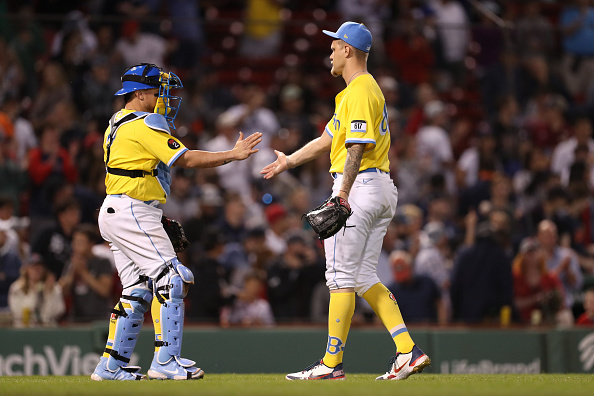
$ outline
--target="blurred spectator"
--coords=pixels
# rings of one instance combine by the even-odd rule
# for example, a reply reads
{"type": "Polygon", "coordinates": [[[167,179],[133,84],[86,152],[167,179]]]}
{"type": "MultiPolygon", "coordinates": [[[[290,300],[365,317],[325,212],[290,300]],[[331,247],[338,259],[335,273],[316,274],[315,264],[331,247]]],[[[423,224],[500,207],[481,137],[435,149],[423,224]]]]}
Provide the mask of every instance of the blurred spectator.
{"type": "Polygon", "coordinates": [[[171,194],[168,195],[166,204],[162,206],[163,214],[168,217],[177,220],[183,225],[190,219],[198,215],[199,207],[199,198],[193,194],[191,189],[195,171],[193,169],[175,168],[173,174],[173,178],[171,186],[171,194]]]}
{"type": "Polygon", "coordinates": [[[8,98],[15,97],[20,94],[27,81],[26,76],[22,67],[13,48],[10,47],[4,38],[0,36],[0,70],[2,70],[2,74],[0,77],[0,104],[8,98]]]}
{"type": "Polygon", "coordinates": [[[195,243],[190,246],[188,250],[189,263],[188,266],[192,271],[199,284],[190,286],[187,297],[189,303],[186,312],[186,317],[192,321],[212,323],[218,323],[222,307],[226,302],[225,298],[226,286],[226,271],[219,261],[219,257],[221,256],[225,245],[222,233],[217,228],[210,228],[203,231],[203,235],[199,244],[195,243]]]}
{"type": "Polygon", "coordinates": [[[427,173],[422,177],[429,177],[437,173],[443,174],[446,180],[447,189],[451,193],[455,192],[455,184],[453,168],[455,166],[450,138],[447,129],[449,118],[445,104],[440,101],[431,101],[424,106],[424,116],[426,121],[426,125],[420,128],[416,136],[417,148],[417,155],[422,164],[422,169],[426,169],[427,173]]]}
{"type": "Polygon", "coordinates": [[[254,273],[250,273],[245,277],[243,290],[238,293],[237,297],[231,306],[223,308],[220,322],[222,327],[227,327],[237,325],[245,327],[258,326],[273,326],[275,322],[271,307],[267,300],[261,297],[263,290],[265,284],[260,276],[254,273]]]}
{"type": "Polygon", "coordinates": [[[153,33],[143,32],[139,22],[136,20],[130,20],[122,24],[121,37],[116,40],[115,45],[115,50],[118,55],[123,61],[125,67],[142,63],[143,62],[155,64],[162,67],[166,65],[165,60],[170,51],[168,42],[161,36],[153,33]]]}
{"type": "Polygon", "coordinates": [[[553,27],[547,18],[541,14],[542,9],[540,1],[530,0],[524,3],[522,16],[515,22],[515,34],[518,47],[522,49],[523,53],[529,55],[536,54],[543,55],[549,59],[553,54],[554,47],[556,41],[554,35],[553,27]]]}
{"type": "Polygon", "coordinates": [[[471,246],[461,250],[454,264],[451,285],[451,295],[453,319],[457,321],[470,322],[486,322],[498,319],[502,307],[512,305],[513,287],[511,260],[500,243],[501,234],[510,233],[509,224],[495,228],[495,222],[489,220],[481,222],[477,225],[476,234],[476,240],[471,246]]]}
{"type": "Polygon", "coordinates": [[[552,172],[558,175],[562,175],[565,171],[568,173],[571,166],[574,162],[574,156],[576,148],[581,145],[587,147],[589,153],[594,154],[594,140],[592,137],[592,124],[590,118],[585,116],[577,118],[573,124],[573,132],[572,136],[568,136],[557,145],[552,153],[550,167],[552,172]]]}
{"type": "Polygon", "coordinates": [[[78,226],[80,218],[80,206],[78,202],[72,199],[61,203],[55,208],[55,223],[38,230],[32,237],[31,249],[33,253],[37,253],[41,255],[46,266],[54,275],[58,279],[62,274],[65,266],[71,256],[72,249],[71,242],[75,228],[78,226]]]}
{"type": "Polygon", "coordinates": [[[449,292],[451,283],[451,267],[444,252],[448,251],[448,241],[445,227],[443,223],[436,221],[432,221],[425,225],[420,237],[420,248],[414,260],[414,271],[416,275],[423,275],[431,278],[440,291],[443,305],[449,308],[450,304],[449,292]]]}
{"type": "Polygon", "coordinates": [[[25,257],[23,253],[26,253],[21,250],[22,246],[20,234],[16,231],[28,226],[28,219],[26,218],[21,219],[14,216],[14,205],[12,199],[9,197],[0,195],[0,229],[4,234],[4,243],[2,250],[7,252],[9,251],[21,257],[25,257]]]}
{"type": "Polygon", "coordinates": [[[492,180],[494,173],[503,171],[503,166],[497,151],[497,142],[489,125],[484,122],[478,126],[476,144],[464,151],[458,160],[459,184],[461,189],[469,188],[475,185],[478,181],[492,180]]]}
{"type": "Polygon", "coordinates": [[[570,248],[560,246],[556,224],[550,220],[544,220],[539,223],[537,236],[543,250],[547,271],[560,280],[563,288],[564,301],[563,305],[571,310],[575,301],[574,296],[581,291],[583,283],[583,277],[577,257],[574,251],[570,248]]]}
{"type": "MultiPolygon", "coordinates": [[[[439,41],[438,60],[437,67],[448,73],[446,78],[451,78],[453,84],[459,86],[463,83],[465,68],[464,63],[464,59],[467,53],[470,37],[468,19],[466,12],[463,7],[458,1],[450,0],[431,0],[429,5],[435,13],[439,41]]],[[[446,86],[450,84],[446,82],[446,86]]]]}
{"type": "Polygon", "coordinates": [[[406,124],[404,128],[405,133],[409,135],[416,135],[421,127],[426,123],[426,118],[425,109],[427,104],[438,99],[437,93],[434,87],[429,83],[423,83],[418,85],[415,92],[415,104],[409,113],[406,124]]]}
{"type": "Polygon", "coordinates": [[[576,326],[594,326],[594,288],[590,288],[585,290],[583,296],[583,307],[585,312],[577,318],[576,323],[575,321],[576,326]]]}
{"type": "Polygon", "coordinates": [[[7,181],[0,184],[0,194],[7,197],[12,201],[13,207],[18,208],[20,212],[23,197],[28,190],[28,177],[26,169],[18,163],[15,156],[14,143],[14,139],[4,138],[0,135],[0,180],[7,181]]]}
{"type": "Polygon", "coordinates": [[[591,5],[589,0],[574,0],[571,5],[565,5],[562,10],[560,17],[559,24],[563,35],[562,46],[564,54],[561,64],[562,73],[568,88],[574,98],[582,96],[582,101],[591,87],[594,70],[594,48],[590,45],[594,39],[594,9],[591,5]]]}
{"type": "Polygon", "coordinates": [[[546,191],[546,195],[531,212],[525,214],[519,221],[526,236],[531,235],[536,235],[540,221],[547,219],[552,221],[556,226],[560,241],[563,246],[569,246],[571,242],[576,229],[576,225],[570,214],[569,207],[570,196],[566,189],[558,185],[555,185],[546,191]]]}
{"type": "Polygon", "coordinates": [[[281,9],[286,0],[247,0],[244,12],[244,22],[245,28],[239,51],[240,55],[251,58],[256,58],[267,57],[276,55],[280,47],[282,39],[282,28],[281,9]]]}
{"type": "MultiPolygon", "coordinates": [[[[235,161],[225,165],[217,167],[216,171],[219,176],[221,186],[226,190],[240,194],[246,203],[250,202],[251,186],[251,179],[250,162],[248,158],[248,161],[235,161]]],[[[223,151],[233,149],[239,136],[239,130],[240,115],[236,112],[228,110],[218,116],[216,120],[216,136],[204,143],[204,149],[208,151],[223,151]]],[[[247,136],[246,131],[243,131],[245,136],[247,136]]]]}
{"type": "Polygon", "coordinates": [[[480,1],[481,8],[475,7],[477,18],[477,22],[474,23],[471,30],[472,45],[477,47],[475,57],[477,68],[476,73],[480,76],[484,74],[484,71],[499,61],[499,56],[505,44],[509,41],[507,37],[508,31],[498,26],[494,18],[500,18],[502,14],[502,8],[496,1],[486,0],[480,1]]]}
{"type": "Polygon", "coordinates": [[[246,210],[246,206],[239,194],[230,192],[225,195],[224,211],[223,216],[218,223],[218,226],[221,232],[225,237],[225,243],[236,243],[242,240],[246,231],[245,220],[246,210]]]}
{"type": "Polygon", "coordinates": [[[88,224],[77,226],[72,235],[72,253],[59,281],[66,299],[71,301],[72,306],[69,315],[73,321],[82,322],[105,319],[109,316],[113,303],[111,296],[111,292],[113,284],[113,269],[109,260],[95,256],[92,250],[93,246],[99,241],[96,226],[88,224]]]}
{"type": "Polygon", "coordinates": [[[77,180],[78,176],[75,160],[72,155],[73,153],[60,146],[60,131],[56,125],[46,124],[43,128],[39,147],[34,149],[29,152],[29,175],[32,183],[31,196],[31,215],[45,217],[49,215],[50,206],[54,201],[54,195],[56,188],[60,185],[67,183],[73,183],[77,180]]]}
{"type": "Polygon", "coordinates": [[[19,276],[21,265],[21,259],[7,244],[7,234],[3,227],[0,231],[0,314],[4,311],[8,311],[8,301],[9,287],[19,276]]]}
{"type": "Polygon", "coordinates": [[[443,304],[442,295],[438,287],[432,279],[425,275],[417,273],[412,264],[412,258],[409,253],[401,250],[396,250],[390,256],[390,262],[393,278],[392,282],[388,283],[387,287],[396,297],[403,317],[407,323],[413,323],[426,322],[433,323],[437,322],[441,324],[447,323],[447,310],[445,305],[443,304]]]}
{"type": "Polygon", "coordinates": [[[432,164],[428,161],[422,161],[417,155],[417,145],[415,137],[407,135],[398,141],[402,151],[396,161],[391,161],[391,167],[396,167],[396,172],[395,182],[398,188],[399,195],[398,200],[399,205],[409,204],[413,204],[419,201],[424,192],[425,186],[428,182],[429,168],[432,164]]]}
{"type": "MultiPolygon", "coordinates": [[[[4,113],[12,123],[14,133],[13,136],[14,149],[10,156],[15,163],[24,168],[28,165],[27,159],[27,155],[29,151],[37,146],[37,139],[32,124],[25,116],[23,106],[23,100],[18,96],[6,96],[3,102],[0,98],[0,112],[4,113]]],[[[1,127],[0,134],[2,134],[1,127]]]]}
{"type": "Polygon", "coordinates": [[[187,69],[195,68],[204,52],[204,35],[201,17],[200,1],[196,0],[171,0],[166,2],[168,14],[172,21],[171,26],[171,35],[175,42],[174,49],[170,56],[170,63],[174,68],[187,69]]]}
{"type": "Polygon", "coordinates": [[[514,302],[522,323],[529,323],[536,325],[543,323],[555,323],[557,314],[565,307],[563,289],[557,277],[547,271],[544,257],[539,249],[539,242],[533,238],[528,238],[523,241],[518,254],[514,260],[513,266],[514,280],[514,302]]]}
{"type": "Polygon", "coordinates": [[[182,224],[185,230],[186,235],[190,243],[200,241],[203,229],[207,229],[209,225],[212,225],[219,221],[222,216],[222,209],[224,202],[221,192],[218,186],[212,183],[205,183],[200,186],[199,195],[199,208],[198,213],[195,217],[189,218],[186,222],[182,224]]]}
{"type": "Polygon", "coordinates": [[[270,263],[267,269],[268,277],[268,296],[276,321],[290,321],[298,319],[304,320],[310,317],[311,296],[315,286],[324,276],[325,267],[320,261],[311,245],[311,242],[306,239],[308,234],[297,233],[288,237],[286,243],[287,247],[285,251],[270,263]]]}
{"type": "Polygon", "coordinates": [[[519,48],[505,47],[500,54],[500,61],[486,70],[484,75],[481,80],[481,98],[487,114],[492,115],[497,111],[498,103],[508,96],[514,97],[522,107],[525,104],[519,94],[522,75],[519,63],[519,48]]]}
{"type": "Polygon", "coordinates": [[[490,123],[492,132],[496,141],[496,151],[501,161],[505,174],[512,177],[523,168],[523,165],[521,156],[519,122],[519,108],[518,103],[515,97],[510,95],[502,98],[498,101],[497,106],[496,113],[490,123]]]}
{"type": "Polygon", "coordinates": [[[269,249],[276,255],[282,254],[286,249],[286,242],[284,238],[284,234],[287,230],[287,217],[288,213],[285,207],[279,203],[272,203],[265,210],[266,219],[269,226],[266,231],[266,243],[269,249]]]}
{"type": "Polygon", "coordinates": [[[111,76],[112,66],[108,57],[102,56],[95,56],[90,65],[90,70],[86,72],[82,78],[82,87],[80,91],[78,103],[80,111],[86,119],[95,119],[99,125],[103,126],[107,124],[113,113],[114,105],[114,92],[118,91],[114,86],[111,76]]]}
{"type": "Polygon", "coordinates": [[[532,106],[533,111],[528,114],[522,126],[534,146],[542,148],[549,154],[563,140],[569,138],[571,134],[569,125],[565,118],[565,114],[568,108],[568,103],[562,96],[555,94],[538,93],[533,97],[532,106]]]}
{"type": "Polygon", "coordinates": [[[63,66],[55,61],[50,61],[43,65],[41,73],[41,83],[37,94],[35,97],[29,114],[31,122],[36,130],[42,127],[46,122],[47,117],[51,115],[57,105],[62,102],[71,102],[73,94],[63,66]]]}
{"type": "Polygon", "coordinates": [[[56,282],[56,278],[44,265],[41,256],[34,254],[26,261],[21,269],[21,275],[10,287],[8,297],[8,303],[12,314],[14,327],[56,326],[59,319],[65,312],[65,306],[60,285],[56,282]]]}
{"type": "Polygon", "coordinates": [[[315,128],[310,119],[309,115],[305,112],[304,93],[302,88],[294,84],[288,84],[283,87],[279,95],[280,107],[276,114],[279,122],[280,127],[286,129],[286,132],[282,131],[284,139],[290,139],[289,147],[284,149],[293,151],[307,143],[317,136],[315,128]]]}
{"type": "Polygon", "coordinates": [[[280,127],[278,120],[274,112],[266,106],[267,97],[263,88],[256,84],[249,84],[240,90],[240,97],[241,103],[230,107],[226,112],[231,119],[235,120],[235,125],[247,136],[254,132],[262,132],[262,141],[259,145],[260,151],[262,151],[270,146],[272,137],[277,134],[280,127]]]}

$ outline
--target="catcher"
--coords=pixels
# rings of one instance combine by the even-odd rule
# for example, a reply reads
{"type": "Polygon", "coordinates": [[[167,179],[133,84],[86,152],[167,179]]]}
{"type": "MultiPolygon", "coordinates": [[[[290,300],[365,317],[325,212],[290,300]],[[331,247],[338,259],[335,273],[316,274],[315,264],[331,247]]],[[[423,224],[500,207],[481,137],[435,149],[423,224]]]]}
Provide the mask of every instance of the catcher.
{"type": "Polygon", "coordinates": [[[194,280],[193,273],[177,259],[176,254],[187,246],[188,242],[179,223],[163,216],[159,204],[165,203],[170,190],[170,170],[172,166],[195,168],[215,167],[237,160],[244,160],[259,150],[254,147],[261,141],[261,133],[255,133],[244,139],[241,131],[233,150],[219,152],[208,152],[188,149],[171,134],[181,98],[171,94],[173,89],[182,88],[181,80],[172,72],[165,72],[157,65],[144,63],[128,68],[122,76],[122,88],[114,95],[123,95],[125,107],[113,115],[105,132],[104,144],[106,171],[106,197],[100,209],[98,222],[103,238],[110,243],[119,276],[123,286],[122,296],[112,311],[105,350],[91,378],[95,380],[137,380],[147,378],[139,373],[140,367],[128,366],[144,320],[144,315],[150,307],[155,329],[155,354],[148,373],[148,378],[181,380],[202,378],[204,374],[194,361],[180,357],[183,331],[184,315],[183,299],[194,280]]]}
{"type": "Polygon", "coordinates": [[[330,151],[331,168],[330,172],[334,180],[332,198],[305,216],[324,243],[326,259],[326,281],[330,294],[327,347],[323,358],[305,369],[285,376],[288,380],[344,379],[343,354],[355,306],[355,293],[364,298],[383,322],[397,347],[397,352],[390,362],[389,371],[376,379],[405,379],[430,364],[430,358],[415,345],[407,330],[394,296],[379,280],[376,270],[384,236],[396,210],[398,193],[389,173],[390,134],[385,99],[377,83],[367,70],[367,60],[372,41],[371,33],[362,23],[346,22],[336,32],[322,31],[333,38],[331,46],[332,76],[342,76],[347,87],[336,96],[334,116],[328,123],[323,134],[289,156],[277,151],[277,159],[260,172],[268,179],[330,151]]]}

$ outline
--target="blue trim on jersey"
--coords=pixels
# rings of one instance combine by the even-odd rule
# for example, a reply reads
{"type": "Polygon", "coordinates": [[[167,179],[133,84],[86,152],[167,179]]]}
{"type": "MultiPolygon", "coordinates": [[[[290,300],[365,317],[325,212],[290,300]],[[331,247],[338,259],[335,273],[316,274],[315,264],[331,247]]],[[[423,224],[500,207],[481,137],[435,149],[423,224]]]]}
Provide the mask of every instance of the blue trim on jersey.
{"type": "Polygon", "coordinates": [[[337,288],[340,288],[339,287],[336,281],[336,275],[337,273],[335,268],[336,260],[336,235],[334,235],[334,245],[333,264],[334,276],[333,280],[336,285],[337,288]]]}
{"type": "Polygon", "coordinates": [[[376,143],[377,142],[373,139],[347,139],[346,138],[345,143],[371,143],[375,145],[376,143]]]}
{"type": "Polygon", "coordinates": [[[328,128],[327,126],[325,129],[325,131],[329,136],[333,138],[333,134],[331,132],[328,128]]]}
{"type": "Polygon", "coordinates": [[[131,212],[139,228],[149,239],[154,248],[157,253],[161,258],[166,265],[167,263],[167,261],[163,259],[162,255],[160,253],[154,244],[151,237],[149,236],[145,230],[143,230],[138,221],[138,220],[135,215],[133,209],[133,203],[131,203],[130,206],[131,212]]]}
{"type": "Polygon", "coordinates": [[[184,153],[189,150],[187,149],[189,148],[185,148],[181,150],[175,155],[175,156],[171,158],[169,162],[168,161],[167,166],[171,167],[176,160],[184,153]]]}
{"type": "Polygon", "coordinates": [[[402,328],[392,333],[391,334],[392,338],[396,337],[396,336],[408,331],[406,327],[405,327],[403,328],[402,328]]]}

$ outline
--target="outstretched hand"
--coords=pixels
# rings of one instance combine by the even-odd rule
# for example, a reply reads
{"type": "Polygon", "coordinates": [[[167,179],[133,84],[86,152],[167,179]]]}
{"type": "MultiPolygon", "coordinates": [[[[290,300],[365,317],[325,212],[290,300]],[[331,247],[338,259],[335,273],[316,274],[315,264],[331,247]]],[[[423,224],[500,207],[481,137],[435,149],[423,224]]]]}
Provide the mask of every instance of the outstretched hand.
{"type": "Polygon", "coordinates": [[[246,159],[251,155],[259,151],[259,149],[253,148],[262,141],[262,133],[258,132],[252,134],[245,139],[242,132],[239,132],[239,137],[235,145],[233,150],[236,154],[236,160],[242,160],[246,159]]]}
{"type": "Polygon", "coordinates": [[[264,179],[269,179],[279,174],[288,169],[288,163],[287,156],[282,152],[275,150],[274,151],[277,156],[277,160],[272,163],[266,166],[262,169],[260,173],[262,174],[264,179]]]}

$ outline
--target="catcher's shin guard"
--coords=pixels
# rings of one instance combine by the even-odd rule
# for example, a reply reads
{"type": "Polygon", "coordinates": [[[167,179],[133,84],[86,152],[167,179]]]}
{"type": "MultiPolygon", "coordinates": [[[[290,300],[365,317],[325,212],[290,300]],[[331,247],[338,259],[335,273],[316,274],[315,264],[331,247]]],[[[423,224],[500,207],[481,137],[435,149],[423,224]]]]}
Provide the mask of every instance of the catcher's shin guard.
{"type": "Polygon", "coordinates": [[[123,294],[120,300],[112,312],[110,320],[110,328],[107,342],[103,357],[107,357],[107,363],[106,365],[108,370],[115,370],[119,367],[130,369],[127,365],[130,361],[131,356],[136,344],[144,319],[144,314],[148,311],[153,296],[151,290],[139,287],[132,290],[126,295],[123,294]]]}
{"type": "Polygon", "coordinates": [[[162,366],[175,358],[180,365],[184,367],[189,367],[195,365],[194,361],[180,358],[183,333],[184,315],[184,304],[183,299],[186,295],[190,284],[194,284],[194,276],[190,270],[174,258],[168,266],[168,272],[162,279],[155,283],[155,295],[156,299],[153,302],[151,313],[153,318],[155,331],[155,354],[154,361],[162,366]]]}

